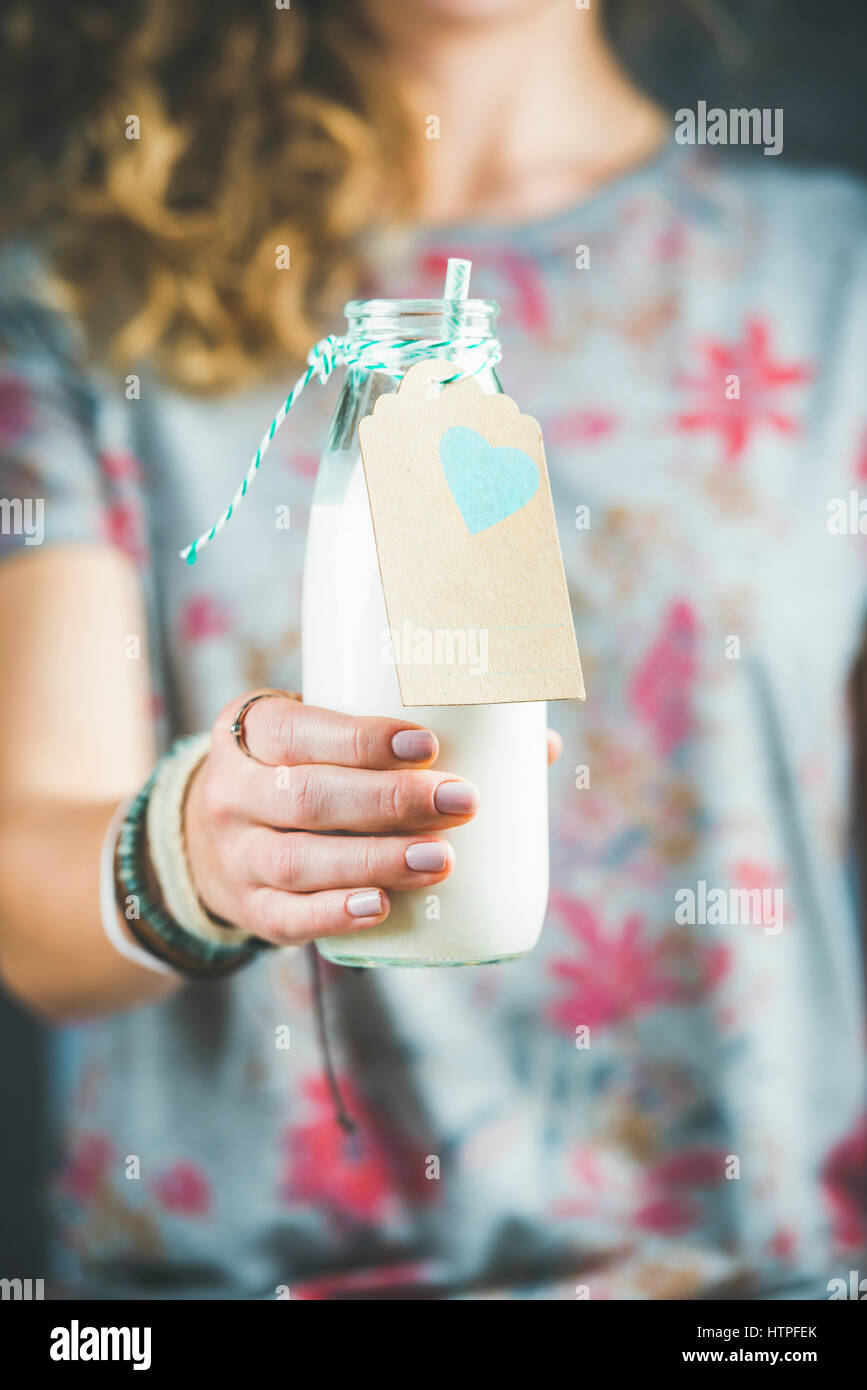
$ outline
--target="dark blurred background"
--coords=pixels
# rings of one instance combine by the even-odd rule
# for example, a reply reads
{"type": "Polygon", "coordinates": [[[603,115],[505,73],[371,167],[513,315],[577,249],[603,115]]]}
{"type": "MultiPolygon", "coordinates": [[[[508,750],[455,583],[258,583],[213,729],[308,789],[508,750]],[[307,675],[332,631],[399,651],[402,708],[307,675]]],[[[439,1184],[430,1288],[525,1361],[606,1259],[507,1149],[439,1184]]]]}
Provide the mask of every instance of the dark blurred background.
{"type": "MultiPolygon", "coordinates": [[[[784,162],[834,165],[867,176],[867,85],[864,66],[867,49],[867,0],[673,0],[608,0],[605,7],[609,32],[619,55],[638,82],[667,109],[694,107],[698,99],[719,107],[781,107],[784,112],[784,162]]],[[[766,158],[755,147],[741,146],[732,151],[740,158],[766,158]]]]}
{"type": "MultiPolygon", "coordinates": [[[[784,138],[781,162],[831,165],[867,178],[867,85],[864,74],[867,45],[867,0],[692,0],[606,0],[607,24],[614,46],[638,82],[670,112],[704,101],[710,106],[783,108],[784,138]]],[[[40,1201],[51,1153],[47,1098],[51,1035],[0,994],[0,1111],[4,1135],[0,1148],[0,1247],[4,1269],[23,1277],[44,1277],[47,1269],[46,1228],[40,1201]]],[[[739,158],[765,158],[759,149],[744,146],[733,152],[739,158]]],[[[239,4],[259,5],[259,0],[238,0],[239,4]]]]}

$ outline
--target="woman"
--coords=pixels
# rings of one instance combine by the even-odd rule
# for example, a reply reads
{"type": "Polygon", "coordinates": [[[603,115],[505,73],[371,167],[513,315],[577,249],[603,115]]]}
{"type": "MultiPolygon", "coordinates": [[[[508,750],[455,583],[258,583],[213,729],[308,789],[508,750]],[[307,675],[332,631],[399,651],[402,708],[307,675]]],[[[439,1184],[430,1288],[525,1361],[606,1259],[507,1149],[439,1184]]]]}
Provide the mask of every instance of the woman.
{"type": "Polygon", "coordinates": [[[609,49],[597,13],[549,0],[433,0],[261,8],[151,3],[68,7],[62,23],[22,9],[8,25],[12,59],[34,96],[18,96],[22,132],[33,131],[26,102],[58,88],[63,122],[12,146],[8,172],[16,209],[4,259],[5,494],[23,504],[3,538],[3,758],[0,964],[9,990],[63,1024],[65,1162],[58,1177],[62,1276],[77,1290],[121,1296],[275,1297],[401,1296],[698,1297],[725,1287],[744,1297],[796,1289],[818,1298],[866,1235],[858,1194],[863,1078],[857,925],[844,865],[849,797],[844,695],[863,607],[858,537],[830,533],[827,504],[855,488],[864,468],[863,364],[867,333],[863,189],[839,175],[790,175],[770,157],[736,169],[671,140],[670,123],[631,83],[609,49]],[[334,396],[312,384],[293,412],[245,506],[195,571],[179,565],[176,551],[222,508],[294,365],[352,294],[437,295],[449,254],[473,260],[474,292],[501,300],[504,386],[542,422],[590,701],[551,709],[567,748],[552,782],[554,888],[542,945],[520,965],[464,971],[330,971],[326,990],[339,1085],[359,1128],[345,1135],[331,1102],[302,951],[259,952],[233,974],[188,985],[147,962],[148,944],[124,917],[102,929],[99,860],[119,801],[137,792],[174,736],[212,728],[208,754],[191,773],[183,821],[189,869],[203,912],[254,940],[292,946],[385,920],[391,891],[442,881],[452,862],[436,832],[471,820],[477,799],[458,768],[439,768],[435,737],[394,741],[413,721],[359,720],[299,705],[298,602],[306,507],[334,396]],[[279,764],[315,768],[302,830],[287,838],[269,794],[279,764]],[[762,912],[740,925],[741,889],[762,912]],[[270,522],[288,504],[290,531],[270,522]]]}

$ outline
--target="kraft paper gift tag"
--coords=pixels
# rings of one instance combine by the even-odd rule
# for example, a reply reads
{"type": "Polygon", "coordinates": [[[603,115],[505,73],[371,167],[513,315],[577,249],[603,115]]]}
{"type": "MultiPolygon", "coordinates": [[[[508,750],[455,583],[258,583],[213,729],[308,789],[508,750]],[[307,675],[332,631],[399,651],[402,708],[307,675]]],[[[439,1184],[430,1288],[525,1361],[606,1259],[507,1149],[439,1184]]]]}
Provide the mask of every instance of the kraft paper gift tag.
{"type": "Polygon", "coordinates": [[[410,368],[396,394],[379,396],[372,413],[359,423],[359,435],[395,665],[404,706],[481,704],[584,698],[584,687],[550,492],[540,426],[507,396],[485,394],[472,376],[441,386],[437,384],[455,372],[454,363],[431,358],[410,368]]]}

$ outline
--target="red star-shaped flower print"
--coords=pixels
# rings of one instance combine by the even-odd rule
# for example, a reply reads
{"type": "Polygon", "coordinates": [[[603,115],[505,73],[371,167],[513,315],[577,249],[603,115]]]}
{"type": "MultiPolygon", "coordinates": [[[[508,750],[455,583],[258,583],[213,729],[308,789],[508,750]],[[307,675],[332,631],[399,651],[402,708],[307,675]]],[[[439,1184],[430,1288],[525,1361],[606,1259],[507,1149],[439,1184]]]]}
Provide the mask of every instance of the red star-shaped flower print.
{"type": "MultiPolygon", "coordinates": [[[[349,1138],[337,1123],[329,1090],[323,1078],[312,1077],[303,1086],[311,1113],[303,1122],[286,1128],[283,1135],[284,1169],[281,1180],[282,1194],[285,1200],[310,1206],[323,1205],[338,1217],[375,1225],[395,1208],[391,1176],[384,1152],[377,1142],[371,1123],[365,1123],[357,1135],[349,1138]]],[[[363,1108],[359,1098],[345,1078],[341,1078],[341,1089],[353,1114],[363,1117],[363,1108]]]]}
{"type": "Polygon", "coordinates": [[[783,433],[794,433],[798,427],[797,421],[780,408],[780,395],[786,388],[804,383],[811,375],[810,368],[804,363],[784,364],[773,356],[768,325],[758,320],[749,320],[740,341],[730,345],[712,339],[703,346],[704,363],[700,375],[682,377],[678,384],[693,395],[693,406],[676,417],[677,428],[684,431],[717,430],[724,441],[726,466],[732,466],[738,462],[754,430],[766,424],[783,433]],[[738,378],[738,394],[730,399],[726,389],[730,377],[738,378]]]}
{"type": "Polygon", "coordinates": [[[861,1249],[867,1241],[867,1116],[864,1116],[827,1154],[821,1172],[823,1187],[830,1210],[834,1243],[842,1251],[855,1251],[861,1249]]]}
{"type": "Polygon", "coordinates": [[[567,992],[551,1004],[547,1013],[554,1024],[571,1033],[579,1025],[604,1027],[630,1020],[659,1006],[678,1002],[678,985],[661,958],[659,945],[645,939],[645,922],[636,914],[628,915],[619,927],[605,931],[600,917],[588,904],[556,891],[551,896],[551,909],[561,917],[576,949],[575,955],[553,959],[549,968],[552,975],[564,984],[567,992]]]}

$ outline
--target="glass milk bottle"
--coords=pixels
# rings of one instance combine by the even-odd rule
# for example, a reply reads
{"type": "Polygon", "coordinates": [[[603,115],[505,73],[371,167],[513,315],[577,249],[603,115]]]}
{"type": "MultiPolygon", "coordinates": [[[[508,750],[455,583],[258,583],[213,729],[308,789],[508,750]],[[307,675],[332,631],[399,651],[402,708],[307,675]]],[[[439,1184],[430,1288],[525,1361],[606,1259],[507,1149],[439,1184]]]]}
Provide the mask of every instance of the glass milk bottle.
{"type": "MultiPolygon", "coordinates": [[[[340,396],[317,480],[308,531],[303,590],[303,696],[306,703],[352,714],[394,716],[429,727],[439,738],[440,754],[433,768],[469,779],[479,791],[479,808],[472,822],[441,833],[454,845],[456,864],[448,878],[432,887],[403,891],[389,890],[391,911],[382,926],[318,941],[319,952],[330,961],[351,966],[437,966],[494,963],[520,958],[533,949],[542,928],[548,893],[548,846],[546,710],[545,702],[463,706],[403,707],[394,663],[388,657],[388,629],[357,429],[380,395],[397,391],[401,375],[414,361],[394,340],[436,340],[442,336],[443,300],[387,301],[350,302],[346,308],[350,340],[383,343],[376,365],[387,363],[388,371],[350,367],[340,396]]],[[[461,352],[461,343],[495,343],[496,303],[467,299],[449,356],[459,371],[478,364],[461,352]]],[[[495,371],[487,366],[474,377],[485,393],[501,392],[495,371]]]]}

